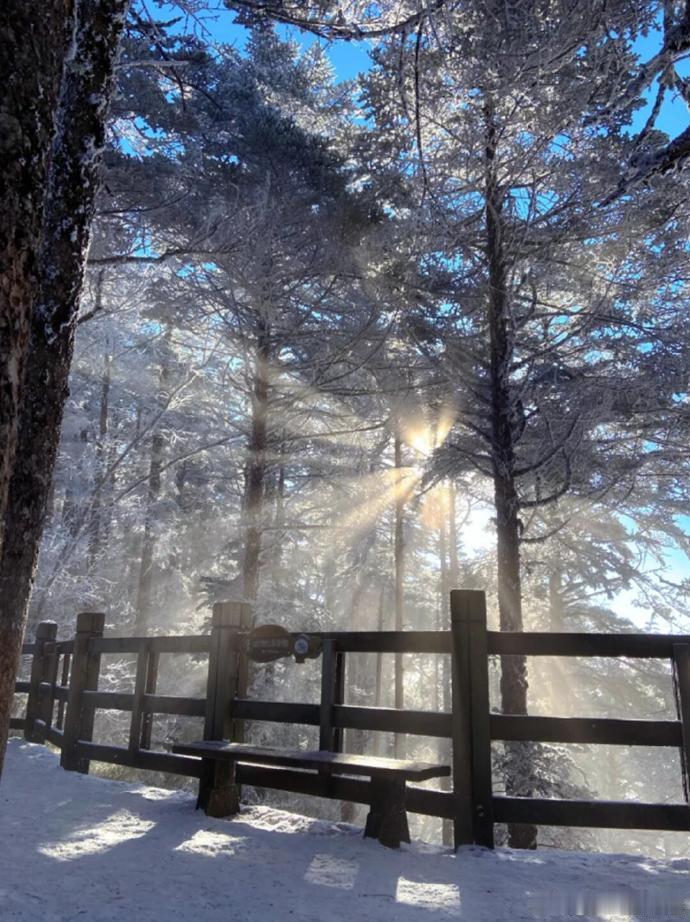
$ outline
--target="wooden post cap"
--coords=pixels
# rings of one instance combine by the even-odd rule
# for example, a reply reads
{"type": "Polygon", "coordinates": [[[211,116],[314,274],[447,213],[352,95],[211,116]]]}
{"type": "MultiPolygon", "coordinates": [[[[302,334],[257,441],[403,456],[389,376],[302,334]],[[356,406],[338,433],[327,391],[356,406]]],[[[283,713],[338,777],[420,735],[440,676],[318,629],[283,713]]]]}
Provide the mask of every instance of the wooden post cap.
{"type": "Polygon", "coordinates": [[[486,623],[486,598],[483,590],[469,589],[457,589],[451,591],[451,621],[456,622],[475,622],[486,623]]]}
{"type": "Polygon", "coordinates": [[[102,633],[104,628],[105,620],[105,613],[101,612],[79,612],[77,615],[76,630],[80,633],[102,633]]]}
{"type": "Polygon", "coordinates": [[[58,625],[53,621],[41,621],[36,628],[35,636],[36,640],[53,640],[56,638],[58,625]]]}
{"type": "Polygon", "coordinates": [[[246,603],[233,601],[223,601],[214,603],[212,611],[212,627],[236,627],[248,625],[249,621],[250,606],[246,603]]]}

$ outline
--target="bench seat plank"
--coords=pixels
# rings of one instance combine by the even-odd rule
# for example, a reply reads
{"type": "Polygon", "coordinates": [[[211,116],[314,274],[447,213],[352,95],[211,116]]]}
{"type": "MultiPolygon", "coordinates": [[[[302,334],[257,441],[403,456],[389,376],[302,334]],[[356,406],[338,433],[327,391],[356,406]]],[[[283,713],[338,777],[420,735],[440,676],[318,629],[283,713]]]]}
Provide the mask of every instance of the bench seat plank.
{"type": "Polygon", "coordinates": [[[200,741],[187,744],[178,744],[173,747],[173,753],[196,756],[209,759],[257,763],[314,769],[319,769],[328,766],[343,773],[376,777],[394,777],[408,781],[421,781],[432,778],[450,776],[450,766],[425,762],[331,752],[320,750],[282,750],[221,741],[200,741]]]}

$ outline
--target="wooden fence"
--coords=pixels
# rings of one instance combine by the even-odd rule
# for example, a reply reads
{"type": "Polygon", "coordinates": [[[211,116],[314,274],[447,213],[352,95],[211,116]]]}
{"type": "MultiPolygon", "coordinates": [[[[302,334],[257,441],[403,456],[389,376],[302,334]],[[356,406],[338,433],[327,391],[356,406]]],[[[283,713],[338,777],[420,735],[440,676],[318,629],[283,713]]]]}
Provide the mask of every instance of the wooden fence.
{"type": "MultiPolygon", "coordinates": [[[[316,634],[322,646],[322,678],[319,704],[249,700],[247,640],[252,610],[240,602],[215,605],[210,635],[104,638],[104,614],[80,613],[74,640],[56,641],[56,625],[45,621],[38,626],[35,642],[22,650],[32,657],[30,681],[17,683],[16,691],[28,694],[25,717],[11,721],[32,742],[48,741],[61,749],[61,763],[66,769],[87,772],[91,760],[200,778],[204,782],[201,760],[150,749],[153,714],[204,717],[204,739],[243,739],[243,721],[264,721],[319,726],[320,748],[341,751],[344,729],[391,732],[452,740],[452,790],[445,791],[409,786],[406,806],[411,812],[453,820],[455,844],[475,843],[493,847],[494,823],[508,823],[690,831],[690,807],[687,803],[665,804],[540,799],[495,795],[492,788],[491,741],[520,741],[658,746],[675,747],[681,751],[686,799],[690,783],[690,637],[672,635],[504,633],[487,631],[484,592],[459,589],[451,593],[451,631],[337,632],[316,634]],[[673,663],[679,718],[673,721],[572,718],[503,715],[489,712],[488,658],[493,655],[616,657],[671,659],[673,663]],[[452,712],[353,706],[346,703],[346,659],[350,653],[445,654],[452,658],[452,712]],[[172,653],[209,654],[206,698],[157,695],[159,656],[172,653]],[[97,688],[102,654],[135,655],[136,673],[133,693],[109,692],[97,688]],[[94,714],[99,707],[131,713],[128,746],[116,746],[93,742],[94,714]]],[[[239,765],[237,777],[241,783],[368,804],[370,788],[365,781],[267,766],[239,765]]]]}

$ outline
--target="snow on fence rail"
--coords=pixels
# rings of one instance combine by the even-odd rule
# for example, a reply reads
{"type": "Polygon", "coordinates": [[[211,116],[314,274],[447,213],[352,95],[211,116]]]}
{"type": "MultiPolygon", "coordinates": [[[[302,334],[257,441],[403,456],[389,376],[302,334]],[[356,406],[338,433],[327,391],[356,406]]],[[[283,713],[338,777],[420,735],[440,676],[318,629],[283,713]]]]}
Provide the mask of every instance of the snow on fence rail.
{"type": "MultiPolygon", "coordinates": [[[[79,613],[75,639],[56,642],[56,624],[44,621],[38,626],[34,643],[24,645],[23,653],[32,657],[30,680],[16,683],[16,693],[27,693],[26,717],[13,719],[11,725],[33,742],[48,741],[61,749],[61,763],[65,769],[88,772],[91,760],[196,777],[204,784],[208,766],[197,758],[150,750],[153,714],[204,716],[204,739],[242,739],[245,720],[320,726],[320,748],[341,752],[345,728],[448,738],[452,740],[452,788],[449,792],[409,786],[406,803],[408,811],[453,820],[455,844],[476,843],[492,847],[494,823],[501,823],[690,831],[690,636],[673,635],[545,633],[500,633],[487,630],[484,592],[458,589],[451,593],[451,631],[335,632],[314,635],[322,645],[321,700],[316,704],[248,700],[248,629],[252,610],[243,603],[220,603],[215,606],[210,635],[104,638],[104,614],[79,613]],[[679,720],[593,719],[494,714],[489,707],[488,658],[493,655],[608,657],[669,659],[672,665],[679,720]],[[491,749],[492,741],[521,741],[673,747],[680,749],[686,803],[667,804],[549,799],[495,795],[492,790],[491,749]],[[352,653],[442,653],[452,657],[452,711],[446,712],[345,705],[345,659],[352,653]],[[159,658],[164,653],[205,653],[209,655],[206,698],[156,695],[159,658]],[[97,691],[101,654],[135,653],[136,675],[133,693],[97,691]],[[94,713],[99,707],[131,713],[128,747],[93,743],[94,713]]],[[[368,804],[370,786],[360,780],[268,766],[239,765],[237,780],[241,783],[368,804]]]]}

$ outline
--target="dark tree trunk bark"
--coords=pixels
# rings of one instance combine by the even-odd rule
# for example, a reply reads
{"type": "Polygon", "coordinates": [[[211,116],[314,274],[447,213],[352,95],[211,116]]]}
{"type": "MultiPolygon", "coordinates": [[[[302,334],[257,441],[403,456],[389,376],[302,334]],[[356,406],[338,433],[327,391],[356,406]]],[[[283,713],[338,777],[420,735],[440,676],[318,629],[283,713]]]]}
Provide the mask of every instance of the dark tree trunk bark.
{"type": "MultiPolygon", "coordinates": [[[[497,134],[491,105],[486,106],[485,190],[486,250],[489,274],[488,310],[490,342],[490,377],[492,432],[492,458],[497,536],[498,595],[500,627],[501,631],[519,631],[523,630],[520,561],[520,532],[519,505],[515,479],[516,409],[510,378],[513,348],[510,326],[504,215],[505,194],[499,185],[496,160],[497,134]]],[[[503,713],[519,715],[527,714],[527,673],[525,657],[510,656],[501,658],[501,696],[503,713]]],[[[522,743],[507,743],[506,748],[506,789],[509,794],[527,796],[532,792],[526,748],[522,743]]],[[[509,840],[512,847],[536,848],[536,826],[514,825],[509,828],[509,840]]]]}
{"type": "MultiPolygon", "coordinates": [[[[68,395],[68,379],[79,300],[98,185],[100,156],[104,143],[106,110],[111,93],[113,72],[129,0],[79,0],[73,49],[62,83],[45,205],[36,302],[31,318],[30,345],[25,369],[19,433],[6,514],[0,573],[0,763],[5,750],[14,681],[57,452],[64,405],[68,395]]],[[[54,18],[47,17],[42,3],[40,13],[61,44],[64,29],[55,11],[67,6],[48,4],[54,18]]],[[[19,9],[23,4],[11,3],[10,10],[19,9]]],[[[28,37],[20,32],[18,40],[25,43],[28,37]]],[[[19,23],[28,16],[18,15],[19,23]]]]}
{"type": "Polygon", "coordinates": [[[246,530],[242,571],[244,600],[254,602],[258,596],[262,538],[262,522],[264,506],[270,377],[270,333],[266,327],[262,327],[257,338],[256,356],[253,383],[251,432],[245,474],[244,518],[246,530]]]}
{"type": "MultiPolygon", "coordinates": [[[[58,96],[73,22],[73,0],[49,0],[39,5],[19,0],[5,0],[0,10],[0,33],[3,51],[0,59],[0,206],[2,217],[0,224],[0,552],[8,530],[6,515],[13,467],[17,456],[22,393],[31,319],[38,290],[38,258],[43,220],[47,170],[54,132],[58,96]]],[[[15,681],[26,617],[26,606],[4,605],[0,598],[0,775],[3,767],[15,681]]]]}
{"type": "Polygon", "coordinates": [[[6,0],[0,12],[0,30],[3,52],[0,61],[0,201],[2,205],[2,221],[0,225],[0,523],[4,522],[10,478],[17,442],[22,380],[30,329],[30,319],[37,291],[38,257],[43,217],[47,169],[54,131],[58,96],[73,20],[73,0],[47,0],[39,6],[20,0],[6,0]]]}

